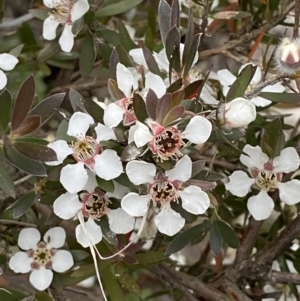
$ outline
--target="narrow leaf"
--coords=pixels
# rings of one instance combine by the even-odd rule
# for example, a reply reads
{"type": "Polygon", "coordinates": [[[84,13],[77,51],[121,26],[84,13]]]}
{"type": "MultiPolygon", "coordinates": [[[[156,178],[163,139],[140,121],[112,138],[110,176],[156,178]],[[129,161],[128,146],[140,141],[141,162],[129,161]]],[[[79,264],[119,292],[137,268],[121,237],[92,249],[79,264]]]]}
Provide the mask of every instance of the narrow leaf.
{"type": "Polygon", "coordinates": [[[119,56],[120,62],[127,67],[133,67],[133,63],[129,55],[122,45],[120,44],[119,43],[116,47],[116,51],[118,52],[119,56]]]}
{"type": "Polygon", "coordinates": [[[4,90],[4,91],[0,96],[0,137],[3,135],[7,127],[9,122],[10,122],[11,110],[12,101],[10,93],[6,90],[4,90]]]}
{"type": "Polygon", "coordinates": [[[161,99],[158,104],[156,112],[156,121],[160,124],[162,124],[165,117],[169,111],[171,106],[171,95],[170,93],[166,93],[161,99]]]}
{"type": "Polygon", "coordinates": [[[162,125],[164,126],[168,126],[169,124],[182,117],[183,114],[185,109],[184,108],[184,107],[180,105],[173,108],[169,111],[163,121],[162,125]]]}
{"type": "Polygon", "coordinates": [[[107,292],[110,297],[111,300],[126,301],[126,299],[123,292],[121,287],[115,276],[115,275],[112,274],[109,268],[108,268],[103,271],[103,278],[102,276],[103,285],[107,292]]]}
{"type": "Polygon", "coordinates": [[[145,60],[150,71],[155,74],[160,76],[161,74],[161,73],[158,66],[156,61],[154,57],[147,47],[144,46],[142,49],[143,49],[143,52],[145,60]]]}
{"type": "Polygon", "coordinates": [[[193,62],[197,52],[198,52],[198,46],[199,48],[201,34],[198,34],[193,37],[192,43],[188,57],[187,57],[185,65],[184,66],[183,77],[184,79],[190,70],[193,64],[193,62]]]}
{"type": "Polygon", "coordinates": [[[214,223],[213,221],[212,226],[210,232],[210,245],[212,253],[216,256],[217,255],[218,255],[221,250],[222,244],[222,237],[220,233],[217,225],[214,220],[214,223]]]}
{"type": "Polygon", "coordinates": [[[168,3],[164,0],[160,0],[160,2],[158,8],[158,13],[159,27],[162,41],[164,45],[166,44],[166,40],[167,34],[171,26],[171,9],[168,3]]]}
{"type": "Polygon", "coordinates": [[[146,105],[144,100],[139,94],[135,93],[134,94],[133,101],[133,105],[134,111],[138,120],[141,122],[143,122],[149,117],[147,112],[146,105]]]}
{"type": "Polygon", "coordinates": [[[180,9],[178,0],[173,0],[171,8],[171,27],[173,26],[177,26],[175,27],[179,28],[180,22],[180,9]]]}
{"type": "Polygon", "coordinates": [[[259,95],[259,96],[267,99],[273,102],[284,103],[300,103],[300,93],[285,93],[267,92],[261,92],[259,95]]]}
{"type": "Polygon", "coordinates": [[[93,118],[96,122],[98,122],[103,123],[103,119],[104,111],[101,106],[96,103],[96,102],[89,98],[88,99],[84,99],[84,106],[86,110],[93,118]]]}
{"type": "Polygon", "coordinates": [[[6,209],[13,210],[13,214],[14,218],[18,218],[21,216],[31,207],[35,200],[37,196],[36,196],[35,192],[31,191],[30,192],[24,195],[14,203],[6,209]]]}
{"type": "Polygon", "coordinates": [[[190,51],[194,35],[194,23],[193,18],[192,11],[190,11],[189,14],[188,22],[187,31],[185,38],[184,48],[182,58],[182,65],[185,66],[185,64],[190,54],[190,51]]]}
{"type": "Polygon", "coordinates": [[[93,35],[88,33],[86,36],[82,45],[80,53],[79,66],[81,74],[85,77],[89,77],[93,68],[93,65],[95,61],[96,57],[96,51],[95,46],[94,39],[93,35]]]}
{"type": "Polygon", "coordinates": [[[125,50],[129,52],[132,49],[137,48],[137,46],[132,40],[126,28],[123,23],[119,18],[118,20],[118,25],[117,23],[120,39],[120,41],[122,45],[125,49],[125,50]]]}
{"type": "Polygon", "coordinates": [[[0,162],[0,189],[1,189],[8,195],[14,198],[15,198],[15,187],[13,182],[6,168],[0,162]]]}
{"type": "Polygon", "coordinates": [[[150,88],[149,89],[146,95],[146,106],[148,114],[153,120],[156,120],[156,112],[159,100],[158,99],[154,91],[150,88]]]}
{"type": "Polygon", "coordinates": [[[69,96],[70,102],[72,107],[75,112],[79,110],[84,112],[85,110],[83,103],[83,98],[81,94],[77,91],[72,88],[70,88],[69,92],[69,96]]]}
{"type": "Polygon", "coordinates": [[[39,61],[37,62],[42,62],[46,61],[61,51],[61,47],[58,42],[58,41],[57,37],[56,39],[48,42],[42,49],[39,54],[37,60],[39,61]]]}
{"type": "Polygon", "coordinates": [[[33,116],[28,116],[22,123],[13,133],[15,135],[22,136],[30,133],[37,129],[41,124],[41,120],[40,116],[32,115],[33,116]]]}
{"type": "Polygon", "coordinates": [[[215,220],[213,224],[216,225],[221,236],[224,241],[229,247],[237,249],[240,245],[239,239],[238,237],[229,224],[228,224],[223,221],[219,220],[215,220]]]}

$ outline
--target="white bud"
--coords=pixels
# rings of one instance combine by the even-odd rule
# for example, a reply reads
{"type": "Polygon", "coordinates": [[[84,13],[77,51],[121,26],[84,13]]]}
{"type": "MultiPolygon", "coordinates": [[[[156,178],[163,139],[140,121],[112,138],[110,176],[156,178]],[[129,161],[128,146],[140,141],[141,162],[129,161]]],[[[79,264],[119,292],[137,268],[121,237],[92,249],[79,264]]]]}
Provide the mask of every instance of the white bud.
{"type": "Polygon", "coordinates": [[[280,44],[277,48],[275,53],[274,58],[275,59],[278,71],[283,74],[292,75],[300,71],[300,40],[299,38],[295,39],[291,39],[287,37],[283,38],[280,44]]]}
{"type": "Polygon", "coordinates": [[[255,120],[256,116],[256,108],[254,104],[245,98],[239,97],[224,105],[224,106],[220,108],[219,117],[221,113],[221,117],[220,119],[224,122],[224,126],[228,128],[244,128],[248,126],[248,124],[255,120]],[[222,114],[223,116],[225,118],[222,118],[222,114]]]}

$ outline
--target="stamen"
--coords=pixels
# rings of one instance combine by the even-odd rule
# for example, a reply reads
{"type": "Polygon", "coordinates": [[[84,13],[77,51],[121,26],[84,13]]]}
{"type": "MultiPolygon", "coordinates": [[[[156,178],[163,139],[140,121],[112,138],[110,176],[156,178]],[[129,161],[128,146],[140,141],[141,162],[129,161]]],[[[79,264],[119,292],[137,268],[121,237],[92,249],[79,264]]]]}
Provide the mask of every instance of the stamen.
{"type": "Polygon", "coordinates": [[[70,22],[71,18],[70,12],[73,5],[73,4],[78,1],[62,0],[56,0],[58,1],[54,2],[54,6],[51,10],[50,14],[54,17],[55,20],[63,24],[70,22]]]}
{"type": "Polygon", "coordinates": [[[255,180],[256,180],[256,184],[258,187],[267,191],[273,190],[277,188],[277,178],[276,174],[272,171],[268,170],[263,170],[259,172],[255,180]]]}
{"type": "Polygon", "coordinates": [[[101,148],[101,147],[94,138],[87,136],[82,139],[77,140],[76,142],[71,142],[73,143],[69,146],[73,149],[73,156],[76,161],[81,161],[85,163],[89,163],[93,160],[94,156],[98,154],[101,148]]]}
{"type": "Polygon", "coordinates": [[[87,197],[84,201],[84,215],[91,217],[93,219],[99,220],[102,216],[106,214],[106,211],[108,206],[110,202],[107,197],[103,196],[105,195],[100,195],[96,193],[91,194],[87,195],[87,197]]]}
{"type": "Polygon", "coordinates": [[[29,256],[33,258],[33,263],[32,261],[31,267],[34,269],[38,269],[42,266],[44,266],[47,268],[51,268],[52,266],[52,258],[53,254],[54,254],[52,249],[47,248],[47,246],[44,242],[40,242],[35,250],[31,250],[29,253],[29,256]]]}
{"type": "Polygon", "coordinates": [[[173,201],[178,202],[179,195],[178,194],[176,189],[172,183],[168,181],[164,180],[162,181],[158,181],[153,184],[150,189],[150,195],[151,195],[154,206],[156,206],[158,202],[160,204],[165,203],[169,203],[173,201]]]}

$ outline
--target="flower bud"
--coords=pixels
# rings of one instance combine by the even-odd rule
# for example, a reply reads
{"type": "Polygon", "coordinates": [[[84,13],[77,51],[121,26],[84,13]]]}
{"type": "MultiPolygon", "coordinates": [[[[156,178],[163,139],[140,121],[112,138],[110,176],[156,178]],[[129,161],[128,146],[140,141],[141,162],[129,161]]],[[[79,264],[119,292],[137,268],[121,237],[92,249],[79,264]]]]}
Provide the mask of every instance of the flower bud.
{"type": "Polygon", "coordinates": [[[295,39],[291,39],[286,37],[282,39],[281,43],[277,48],[275,53],[274,58],[276,62],[277,68],[279,72],[285,74],[289,75],[293,75],[299,71],[300,71],[300,40],[299,38],[295,39]]]}
{"type": "Polygon", "coordinates": [[[228,128],[238,128],[247,127],[249,123],[255,120],[256,116],[256,108],[254,104],[248,100],[241,97],[239,97],[220,107],[219,116],[221,115],[220,121],[223,122],[224,126],[228,128]]]}

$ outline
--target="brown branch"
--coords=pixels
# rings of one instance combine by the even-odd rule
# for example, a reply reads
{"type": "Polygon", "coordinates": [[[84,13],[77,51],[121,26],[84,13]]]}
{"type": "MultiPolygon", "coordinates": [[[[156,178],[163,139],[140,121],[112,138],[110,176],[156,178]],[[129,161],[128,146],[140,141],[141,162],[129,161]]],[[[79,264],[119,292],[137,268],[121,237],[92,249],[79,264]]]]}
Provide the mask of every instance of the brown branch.
{"type": "Polygon", "coordinates": [[[270,281],[274,283],[287,283],[289,282],[300,285],[300,275],[296,273],[281,272],[272,270],[270,272],[264,275],[264,277],[262,277],[262,280],[266,281],[270,281]]]}
{"type": "Polygon", "coordinates": [[[240,301],[252,301],[237,285],[237,284],[231,281],[227,278],[223,278],[221,282],[220,283],[220,287],[222,287],[224,289],[228,296],[232,297],[233,300],[240,301]]]}
{"type": "Polygon", "coordinates": [[[295,0],[295,10],[294,8],[295,17],[293,31],[293,37],[296,38],[299,36],[299,21],[300,15],[299,17],[300,13],[300,0],[295,0]]]}

